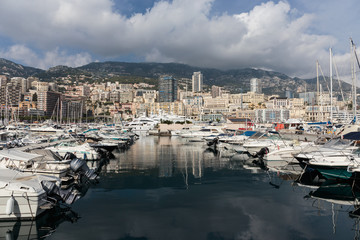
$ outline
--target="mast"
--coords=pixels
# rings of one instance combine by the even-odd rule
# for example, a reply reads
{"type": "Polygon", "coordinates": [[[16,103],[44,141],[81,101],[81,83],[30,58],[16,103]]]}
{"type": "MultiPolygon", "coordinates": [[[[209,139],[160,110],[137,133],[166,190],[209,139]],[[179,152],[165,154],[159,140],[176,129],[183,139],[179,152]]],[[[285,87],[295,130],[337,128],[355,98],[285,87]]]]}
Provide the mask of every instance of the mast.
{"type": "Polygon", "coordinates": [[[317,104],[319,104],[320,94],[320,90],[319,85],[320,87],[319,82],[319,63],[320,62],[316,61],[316,66],[317,82],[317,104]]]}
{"type": "Polygon", "coordinates": [[[332,50],[331,48],[329,49],[330,55],[330,121],[332,124],[333,110],[333,85],[332,80],[333,82],[332,69],[332,50]]]}
{"type": "Polygon", "coordinates": [[[60,111],[59,109],[60,114],[59,112],[60,118],[60,125],[62,125],[62,122],[63,118],[62,120],[63,114],[63,108],[62,110],[63,106],[63,103],[60,99],[60,111]]]}
{"type": "Polygon", "coordinates": [[[357,106],[357,100],[356,79],[355,60],[357,60],[356,51],[356,47],[352,39],[350,37],[351,49],[351,69],[352,79],[352,83],[353,107],[353,116],[354,116],[353,120],[354,124],[356,123],[357,119],[357,110],[356,112],[357,106]]]}

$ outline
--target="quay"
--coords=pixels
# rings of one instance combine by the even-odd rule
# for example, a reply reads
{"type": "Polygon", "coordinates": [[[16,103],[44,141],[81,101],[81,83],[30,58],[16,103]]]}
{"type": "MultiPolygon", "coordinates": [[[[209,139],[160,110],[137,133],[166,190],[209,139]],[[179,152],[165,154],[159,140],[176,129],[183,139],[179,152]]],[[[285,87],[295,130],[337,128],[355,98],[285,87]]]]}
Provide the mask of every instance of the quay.
{"type": "Polygon", "coordinates": [[[62,139],[49,142],[46,142],[38,144],[34,144],[28,145],[21,147],[17,147],[16,149],[20,151],[24,151],[25,152],[37,149],[42,149],[47,147],[54,146],[60,143],[67,142],[72,142],[77,140],[73,138],[70,139],[62,139]]]}

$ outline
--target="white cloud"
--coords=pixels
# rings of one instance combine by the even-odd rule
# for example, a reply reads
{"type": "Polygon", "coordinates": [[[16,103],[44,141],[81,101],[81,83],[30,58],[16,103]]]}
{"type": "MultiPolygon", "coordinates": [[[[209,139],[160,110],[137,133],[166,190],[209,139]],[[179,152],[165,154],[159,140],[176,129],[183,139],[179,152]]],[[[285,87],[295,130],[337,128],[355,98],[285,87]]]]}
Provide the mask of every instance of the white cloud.
{"type": "Polygon", "coordinates": [[[59,62],[77,65],[90,60],[90,55],[84,54],[69,56],[57,49],[77,49],[81,52],[87,52],[103,59],[120,57],[131,54],[142,57],[148,61],[166,62],[171,61],[206,67],[212,67],[225,69],[251,67],[271,69],[295,76],[315,76],[315,61],[325,62],[328,58],[327,49],[337,41],[331,35],[309,34],[316,15],[312,14],[301,14],[286,2],[269,2],[256,6],[250,11],[234,15],[224,14],[220,16],[210,16],[213,0],[174,0],[170,2],[164,1],[156,2],[153,7],[143,14],[135,14],[128,18],[117,13],[111,0],[59,0],[55,1],[37,0],[32,1],[22,0],[13,1],[9,0],[3,0],[0,10],[0,21],[8,24],[0,24],[0,35],[6,36],[12,39],[17,43],[35,47],[45,52],[44,57],[41,61],[43,66],[50,66],[59,62]],[[7,21],[18,17],[22,21],[7,21]]]}
{"type": "Polygon", "coordinates": [[[35,67],[43,69],[46,69],[50,67],[60,65],[64,65],[68,66],[75,67],[81,66],[90,63],[92,60],[90,54],[86,53],[69,54],[65,51],[61,51],[58,47],[50,51],[46,51],[42,57],[29,48],[24,45],[14,45],[6,50],[0,51],[0,57],[7,58],[16,61],[22,62],[28,66],[35,67]]]}

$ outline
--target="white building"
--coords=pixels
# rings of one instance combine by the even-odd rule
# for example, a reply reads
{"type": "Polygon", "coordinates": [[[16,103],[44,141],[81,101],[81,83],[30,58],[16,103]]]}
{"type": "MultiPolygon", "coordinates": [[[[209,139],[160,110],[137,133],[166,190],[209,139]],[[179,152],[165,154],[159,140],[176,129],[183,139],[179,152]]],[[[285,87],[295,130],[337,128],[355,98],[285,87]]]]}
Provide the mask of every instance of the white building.
{"type": "Polygon", "coordinates": [[[192,92],[201,92],[203,89],[203,74],[200,72],[194,72],[192,76],[192,92]]]}
{"type": "Polygon", "coordinates": [[[262,93],[262,90],[261,83],[260,79],[256,78],[252,78],[250,81],[250,91],[256,93],[262,93]]]}

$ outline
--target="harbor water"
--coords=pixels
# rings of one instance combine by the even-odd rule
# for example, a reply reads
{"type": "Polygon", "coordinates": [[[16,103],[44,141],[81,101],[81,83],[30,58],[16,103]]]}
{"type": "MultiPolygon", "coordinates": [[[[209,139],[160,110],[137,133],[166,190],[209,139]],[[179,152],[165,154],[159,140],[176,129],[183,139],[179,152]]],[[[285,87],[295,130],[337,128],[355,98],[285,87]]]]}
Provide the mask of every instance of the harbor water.
{"type": "MultiPolygon", "coordinates": [[[[62,239],[230,239],[359,239],[359,219],[355,214],[351,214],[355,208],[353,203],[345,204],[341,201],[335,202],[324,198],[314,197],[315,188],[296,184],[292,175],[266,171],[245,161],[239,156],[207,148],[204,143],[192,143],[178,137],[159,137],[147,136],[141,138],[126,151],[114,154],[116,158],[111,160],[102,170],[99,183],[89,186],[81,199],[71,206],[71,210],[56,218],[49,227],[49,220],[39,220],[29,223],[19,223],[12,234],[13,239],[27,232],[32,232],[31,238],[62,239]]],[[[347,186],[336,185],[338,191],[346,191],[347,186]]],[[[45,217],[55,218],[51,215],[45,217]]]]}

